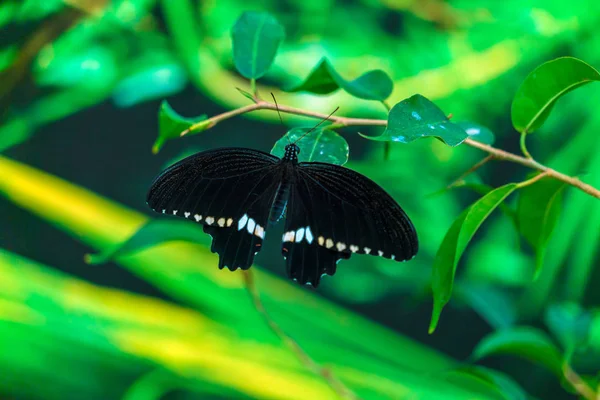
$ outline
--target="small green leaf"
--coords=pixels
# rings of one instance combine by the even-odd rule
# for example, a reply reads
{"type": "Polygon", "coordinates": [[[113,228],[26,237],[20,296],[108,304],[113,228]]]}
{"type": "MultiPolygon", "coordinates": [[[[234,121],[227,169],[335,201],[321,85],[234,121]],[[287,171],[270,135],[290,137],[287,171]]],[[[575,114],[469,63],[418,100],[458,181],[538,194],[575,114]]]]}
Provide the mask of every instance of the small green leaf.
{"type": "Polygon", "coordinates": [[[514,381],[511,377],[499,371],[480,366],[473,365],[450,371],[451,374],[457,377],[476,379],[486,383],[497,389],[499,393],[501,393],[503,399],[508,400],[525,400],[530,399],[528,395],[520,385],[514,381]]]}
{"type": "Polygon", "coordinates": [[[566,185],[565,183],[552,178],[544,178],[539,181],[520,190],[517,208],[517,218],[519,230],[536,252],[536,267],[534,276],[537,277],[541,269],[543,262],[543,258],[546,246],[555,227],[561,210],[561,204],[562,192],[566,185]]]}
{"type": "Polygon", "coordinates": [[[368,71],[357,78],[353,80],[347,80],[340,76],[331,64],[327,58],[323,58],[310,73],[303,83],[286,89],[286,91],[291,92],[305,91],[322,95],[328,94],[341,88],[353,96],[361,99],[382,101],[388,98],[392,92],[393,88],[393,81],[383,70],[374,70],[368,71]]]}
{"type": "MultiPolygon", "coordinates": [[[[324,162],[339,165],[343,165],[348,161],[349,151],[349,146],[345,139],[337,133],[329,129],[318,127],[311,132],[296,143],[300,147],[300,152],[298,158],[300,162],[324,162]]],[[[293,128],[280,139],[275,144],[270,153],[282,158],[285,152],[285,146],[297,140],[313,128],[302,127],[300,128],[293,128]]]]}
{"type": "Polygon", "coordinates": [[[562,57],[542,64],[529,74],[517,91],[511,106],[511,116],[513,125],[518,132],[531,132],[540,127],[547,118],[551,110],[558,98],[574,89],[590,82],[600,80],[600,73],[588,64],[578,59],[571,57],[562,57]]]}
{"type": "Polygon", "coordinates": [[[586,343],[588,339],[588,335],[592,324],[592,314],[584,309],[576,303],[551,304],[546,311],[544,318],[545,324],[554,336],[561,344],[569,356],[573,353],[577,347],[586,343]]]}
{"type": "MultiPolygon", "coordinates": [[[[166,141],[172,139],[180,137],[181,133],[197,123],[202,121],[207,120],[207,116],[203,115],[193,118],[187,118],[183,117],[173,110],[165,99],[161,104],[158,115],[159,134],[153,146],[153,152],[158,153],[166,141]]],[[[198,128],[194,130],[195,133],[200,132],[204,129],[198,128]]]]}
{"type": "Polygon", "coordinates": [[[437,325],[442,309],[448,302],[451,296],[456,268],[461,255],[479,227],[497,206],[517,188],[516,184],[511,183],[495,189],[485,195],[459,215],[446,234],[434,260],[432,274],[432,286],[434,301],[434,305],[429,333],[433,333],[437,325]]]}
{"type": "Polygon", "coordinates": [[[534,328],[524,327],[520,327],[507,330],[501,330],[491,334],[480,341],[474,350],[471,356],[474,361],[493,355],[502,354],[509,354],[524,358],[534,363],[544,366],[558,376],[562,377],[562,366],[563,362],[561,354],[558,348],[544,332],[534,328]]]}
{"type": "Polygon", "coordinates": [[[469,138],[480,142],[489,145],[493,145],[495,141],[495,136],[490,129],[482,125],[478,124],[474,122],[464,121],[460,121],[455,124],[461,127],[469,136],[469,138]]]}
{"type": "Polygon", "coordinates": [[[273,62],[275,58],[278,48],[284,37],[284,29],[275,18],[271,14],[263,12],[253,12],[249,11],[243,13],[233,26],[232,30],[233,52],[234,62],[235,66],[241,75],[249,79],[256,79],[262,77],[267,71],[273,62]]]}
{"type": "Polygon", "coordinates": [[[237,87],[236,88],[236,89],[240,94],[254,102],[254,96],[250,93],[237,87]]]}
{"type": "Polygon", "coordinates": [[[111,248],[106,249],[100,253],[94,254],[86,254],[85,261],[89,264],[99,264],[106,263],[119,257],[129,255],[168,241],[185,241],[207,245],[211,242],[204,233],[202,227],[188,221],[164,220],[152,220],[144,225],[136,231],[133,235],[123,242],[111,248]]]}
{"type": "Polygon", "coordinates": [[[392,141],[404,143],[408,143],[420,138],[427,137],[434,137],[438,138],[448,145],[455,146],[463,142],[469,135],[458,125],[451,122],[440,108],[422,95],[417,94],[396,104],[391,110],[389,114],[387,128],[381,136],[373,137],[360,135],[368,139],[380,141],[392,141]]]}

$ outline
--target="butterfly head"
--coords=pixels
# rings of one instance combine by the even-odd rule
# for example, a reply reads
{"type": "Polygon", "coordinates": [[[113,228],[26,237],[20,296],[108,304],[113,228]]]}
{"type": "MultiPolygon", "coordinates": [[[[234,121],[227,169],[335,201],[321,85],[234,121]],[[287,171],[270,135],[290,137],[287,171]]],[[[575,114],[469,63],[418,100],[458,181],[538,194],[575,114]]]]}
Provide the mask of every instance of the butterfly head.
{"type": "Polygon", "coordinates": [[[286,145],[283,160],[295,162],[299,161],[297,156],[300,152],[300,147],[295,144],[296,143],[293,143],[286,145]]]}

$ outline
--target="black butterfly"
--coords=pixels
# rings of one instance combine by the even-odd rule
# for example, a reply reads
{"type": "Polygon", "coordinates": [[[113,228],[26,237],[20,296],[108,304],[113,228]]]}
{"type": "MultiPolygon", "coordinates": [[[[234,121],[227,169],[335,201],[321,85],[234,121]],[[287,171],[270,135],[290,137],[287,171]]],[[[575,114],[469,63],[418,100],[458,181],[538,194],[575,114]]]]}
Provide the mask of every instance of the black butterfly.
{"type": "Polygon", "coordinates": [[[324,274],[334,275],[339,259],[347,259],[354,253],[376,255],[399,261],[410,260],[418,251],[418,241],[414,226],[399,205],[380,187],[368,178],[344,167],[321,162],[298,162],[299,147],[295,144],[288,144],[282,159],[264,152],[243,148],[225,148],[199,152],[169,167],[155,179],[147,196],[147,202],[154,211],[180,216],[203,224],[204,231],[213,237],[211,252],[219,253],[219,268],[247,269],[252,265],[255,254],[260,250],[267,226],[276,222],[286,213],[282,250],[289,277],[303,284],[309,283],[316,287],[324,274]]]}

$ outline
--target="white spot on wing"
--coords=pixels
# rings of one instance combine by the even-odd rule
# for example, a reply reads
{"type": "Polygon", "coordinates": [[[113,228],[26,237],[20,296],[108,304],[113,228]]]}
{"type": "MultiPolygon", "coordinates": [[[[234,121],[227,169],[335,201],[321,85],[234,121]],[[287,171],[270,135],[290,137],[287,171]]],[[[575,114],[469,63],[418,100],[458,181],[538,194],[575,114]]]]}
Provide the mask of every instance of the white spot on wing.
{"type": "Polygon", "coordinates": [[[384,254],[384,252],[380,250],[379,249],[378,254],[379,256],[383,256],[384,254]]]}
{"type": "Polygon", "coordinates": [[[350,250],[354,253],[356,253],[359,249],[359,247],[355,245],[350,245],[350,250]]]}
{"type": "Polygon", "coordinates": [[[205,220],[208,225],[210,225],[214,222],[214,218],[210,216],[207,216],[205,220]]]}
{"type": "Polygon", "coordinates": [[[255,229],[254,234],[262,239],[264,239],[264,228],[261,226],[257,224],[255,229]]]}
{"type": "Polygon", "coordinates": [[[318,244],[322,246],[324,245],[325,240],[323,236],[319,236],[318,239],[318,244]]]}
{"type": "Polygon", "coordinates": [[[283,239],[284,242],[294,242],[295,232],[296,231],[289,231],[284,234],[283,239]]]}
{"type": "Polygon", "coordinates": [[[313,237],[312,233],[310,229],[307,225],[305,234],[306,238],[306,240],[310,245],[313,241],[313,237]]]}
{"type": "Polygon", "coordinates": [[[296,232],[296,242],[301,242],[304,237],[305,229],[306,228],[299,228],[296,232]]]}
{"type": "Polygon", "coordinates": [[[233,220],[232,218],[228,218],[227,223],[227,227],[230,227],[232,225],[233,221],[233,220]]]}
{"type": "Polygon", "coordinates": [[[328,248],[328,249],[333,247],[334,245],[334,243],[332,239],[328,238],[326,241],[326,248],[328,248]]]}
{"type": "Polygon", "coordinates": [[[163,208],[162,213],[165,214],[166,212],[165,208],[164,210],[163,208]]]}
{"type": "Polygon", "coordinates": [[[371,250],[370,248],[366,247],[364,247],[364,251],[366,254],[370,254],[371,250]]]}
{"type": "Polygon", "coordinates": [[[185,218],[187,218],[192,214],[189,212],[185,212],[184,214],[185,218]]]}
{"type": "Polygon", "coordinates": [[[202,215],[196,214],[195,213],[194,217],[196,221],[197,222],[198,222],[202,219],[202,215]]]}
{"type": "Polygon", "coordinates": [[[347,246],[345,246],[347,245],[341,242],[338,242],[336,246],[338,250],[338,251],[342,252],[341,251],[345,250],[347,246]]]}
{"type": "Polygon", "coordinates": [[[224,227],[225,225],[225,218],[220,218],[217,222],[217,223],[220,227],[224,227]]]}
{"type": "Polygon", "coordinates": [[[178,210],[173,210],[173,215],[177,215],[178,210]]]}
{"type": "Polygon", "coordinates": [[[391,255],[391,259],[394,260],[395,260],[395,255],[391,255]]]}
{"type": "Polygon", "coordinates": [[[238,222],[238,231],[243,229],[245,226],[248,220],[248,218],[247,214],[244,214],[240,220],[238,222]]]}
{"type": "Polygon", "coordinates": [[[256,224],[255,220],[249,217],[247,225],[247,229],[248,233],[253,234],[256,224]]]}

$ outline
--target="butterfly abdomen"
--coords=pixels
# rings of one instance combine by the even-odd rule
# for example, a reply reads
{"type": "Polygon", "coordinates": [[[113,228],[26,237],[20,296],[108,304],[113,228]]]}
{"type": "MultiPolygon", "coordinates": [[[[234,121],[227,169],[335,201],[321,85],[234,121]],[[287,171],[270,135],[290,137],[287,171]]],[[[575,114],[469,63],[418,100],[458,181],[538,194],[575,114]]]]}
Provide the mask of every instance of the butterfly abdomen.
{"type": "Polygon", "coordinates": [[[291,187],[291,183],[285,181],[280,184],[278,188],[274,199],[272,205],[269,216],[269,224],[274,224],[280,220],[283,216],[285,212],[290,192],[291,187]]]}

